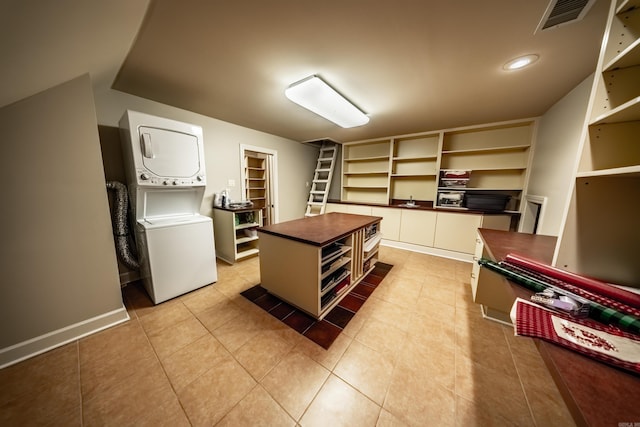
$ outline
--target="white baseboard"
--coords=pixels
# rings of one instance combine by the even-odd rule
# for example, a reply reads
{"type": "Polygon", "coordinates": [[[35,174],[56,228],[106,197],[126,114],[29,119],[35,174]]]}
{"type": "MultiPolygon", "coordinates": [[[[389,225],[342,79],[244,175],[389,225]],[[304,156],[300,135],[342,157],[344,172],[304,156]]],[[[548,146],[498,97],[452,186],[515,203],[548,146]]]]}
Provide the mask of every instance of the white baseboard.
{"type": "Polygon", "coordinates": [[[396,241],[388,240],[383,238],[380,244],[384,246],[392,247],[426,254],[472,263],[473,261],[473,255],[465,253],[452,251],[431,247],[396,241]]]}
{"type": "Polygon", "coordinates": [[[125,307],[121,308],[48,333],[8,347],[0,349],[0,369],[1,369],[71,342],[129,320],[129,316],[125,307]]]}

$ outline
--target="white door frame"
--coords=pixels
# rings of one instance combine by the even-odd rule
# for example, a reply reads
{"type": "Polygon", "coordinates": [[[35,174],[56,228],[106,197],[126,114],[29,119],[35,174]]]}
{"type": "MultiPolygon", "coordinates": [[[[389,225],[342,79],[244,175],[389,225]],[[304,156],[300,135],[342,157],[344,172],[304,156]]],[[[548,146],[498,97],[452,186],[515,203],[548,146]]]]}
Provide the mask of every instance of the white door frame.
{"type": "Polygon", "coordinates": [[[540,206],[537,216],[537,227],[536,234],[539,234],[540,229],[544,219],[547,199],[545,196],[529,195],[528,194],[524,197],[526,202],[523,210],[522,217],[520,223],[520,232],[533,232],[528,230],[530,224],[534,224],[536,219],[531,209],[529,209],[529,204],[535,204],[540,206]]]}
{"type": "Polygon", "coordinates": [[[245,164],[245,151],[251,151],[271,155],[268,159],[272,159],[269,165],[269,185],[271,196],[271,202],[273,206],[272,211],[273,215],[271,220],[274,224],[279,222],[278,184],[278,162],[277,151],[261,147],[244,144],[240,144],[240,160],[242,180],[241,181],[241,192],[243,198],[246,193],[246,189],[244,173],[246,165],[245,164]]]}

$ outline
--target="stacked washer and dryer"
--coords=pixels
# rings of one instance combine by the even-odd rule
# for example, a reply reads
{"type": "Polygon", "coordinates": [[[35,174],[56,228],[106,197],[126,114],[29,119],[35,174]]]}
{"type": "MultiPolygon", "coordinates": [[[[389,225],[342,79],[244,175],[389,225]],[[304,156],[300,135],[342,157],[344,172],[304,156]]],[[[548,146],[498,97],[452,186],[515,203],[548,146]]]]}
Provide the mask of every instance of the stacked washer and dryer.
{"type": "Polygon", "coordinates": [[[120,121],[120,127],[124,159],[133,218],[135,218],[135,234],[143,284],[155,305],[217,281],[217,274],[212,219],[199,213],[206,185],[206,178],[202,128],[195,125],[127,110],[120,121]]]}

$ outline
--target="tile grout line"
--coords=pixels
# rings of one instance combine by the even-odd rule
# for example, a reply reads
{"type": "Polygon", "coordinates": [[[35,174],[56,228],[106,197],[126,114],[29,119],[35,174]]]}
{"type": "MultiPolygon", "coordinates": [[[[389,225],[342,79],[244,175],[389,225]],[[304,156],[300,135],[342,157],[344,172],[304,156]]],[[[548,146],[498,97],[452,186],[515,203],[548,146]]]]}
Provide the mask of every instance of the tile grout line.
{"type": "Polygon", "coordinates": [[[76,345],[77,367],[77,371],[78,373],[77,378],[78,384],[79,404],[80,426],[83,427],[84,425],[84,413],[83,415],[84,407],[83,402],[82,383],[81,370],[80,347],[80,340],[76,340],[76,345]]]}
{"type": "MultiPolygon", "coordinates": [[[[140,326],[144,334],[147,341],[153,352],[165,378],[171,388],[175,398],[180,406],[182,410],[184,415],[188,421],[191,426],[193,423],[177,392],[166,371],[166,369],[159,356],[148,335],[147,330],[143,326],[140,321],[140,317],[138,316],[136,310],[136,320],[140,326]]],[[[181,302],[180,303],[191,313],[191,312],[185,304],[181,302]]]]}
{"type": "Polygon", "coordinates": [[[535,427],[538,423],[534,414],[533,410],[527,390],[523,383],[521,374],[520,370],[516,361],[516,357],[511,346],[509,339],[507,338],[505,328],[502,328],[503,333],[507,342],[507,346],[508,346],[511,358],[517,373],[520,387],[524,395],[531,418],[535,427]]]}
{"type": "MultiPolygon", "coordinates": [[[[263,375],[261,379],[258,379],[253,376],[237,358],[235,354],[214,336],[212,331],[207,328],[193,311],[192,313],[201,325],[206,329],[208,334],[220,344],[229,355],[246,373],[250,377],[257,383],[252,387],[250,391],[239,400],[217,421],[215,425],[219,424],[227,415],[243,401],[245,397],[255,390],[257,387],[261,387],[270,397],[292,420],[298,424],[296,420],[291,415],[266,388],[262,385],[261,381],[294,350],[297,344],[292,346],[282,357],[282,358],[263,375]]],[[[245,313],[244,308],[234,303],[231,298],[224,294],[223,294],[228,301],[236,306],[245,313]]],[[[238,316],[236,316],[216,328],[217,329],[234,320],[238,316]]],[[[237,349],[238,351],[249,343],[250,339],[237,349]]],[[[204,375],[212,369],[212,367],[200,376],[204,375]]],[[[191,384],[198,379],[196,378],[188,384],[191,384]]],[[[191,312],[188,307],[186,308],[191,312]]],[[[242,295],[239,292],[238,295],[242,295]]]]}

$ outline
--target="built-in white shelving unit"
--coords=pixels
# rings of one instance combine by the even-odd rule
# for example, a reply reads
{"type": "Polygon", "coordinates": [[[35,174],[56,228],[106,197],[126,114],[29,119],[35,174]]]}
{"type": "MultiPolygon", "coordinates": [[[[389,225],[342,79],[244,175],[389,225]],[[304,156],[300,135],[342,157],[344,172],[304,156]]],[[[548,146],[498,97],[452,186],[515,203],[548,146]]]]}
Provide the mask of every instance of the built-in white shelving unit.
{"type": "Polygon", "coordinates": [[[640,228],[638,224],[638,211],[640,202],[640,0],[611,1],[604,41],[600,55],[583,134],[579,164],[569,205],[565,216],[563,229],[556,248],[554,263],[558,267],[622,285],[640,286],[640,265],[637,261],[637,254],[640,250],[640,228]]]}
{"type": "Polygon", "coordinates": [[[386,205],[398,201],[413,199],[438,205],[439,194],[454,191],[476,193],[480,192],[509,197],[510,201],[506,207],[506,211],[519,211],[521,198],[526,189],[532,144],[537,122],[534,118],[517,121],[391,137],[383,139],[349,142],[343,145],[342,201],[386,205]],[[445,170],[470,170],[470,179],[460,188],[445,186],[440,179],[445,170]]]}

